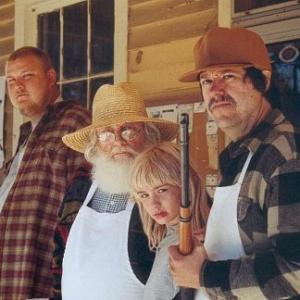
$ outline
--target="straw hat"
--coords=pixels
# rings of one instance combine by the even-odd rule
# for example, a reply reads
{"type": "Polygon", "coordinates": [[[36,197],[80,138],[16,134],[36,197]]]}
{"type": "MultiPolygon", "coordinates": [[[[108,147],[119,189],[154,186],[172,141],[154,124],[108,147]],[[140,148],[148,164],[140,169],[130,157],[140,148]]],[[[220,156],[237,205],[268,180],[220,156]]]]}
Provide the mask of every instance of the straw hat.
{"type": "Polygon", "coordinates": [[[63,137],[63,142],[69,147],[76,151],[84,153],[85,150],[90,138],[90,133],[93,129],[100,128],[126,123],[136,122],[153,123],[160,131],[162,140],[169,141],[173,140],[177,136],[178,130],[178,124],[158,118],[148,118],[146,111],[144,101],[137,90],[128,82],[123,82],[115,85],[105,84],[98,89],[94,97],[93,106],[92,124],[63,137]]]}
{"type": "Polygon", "coordinates": [[[217,67],[220,68],[224,67],[224,68],[237,66],[248,67],[252,66],[262,71],[266,70],[271,71],[271,65],[267,49],[261,37],[255,32],[242,28],[229,28],[215,27],[203,35],[194,46],[194,55],[195,69],[183,75],[179,78],[180,81],[187,82],[197,81],[199,72],[217,67]]]}

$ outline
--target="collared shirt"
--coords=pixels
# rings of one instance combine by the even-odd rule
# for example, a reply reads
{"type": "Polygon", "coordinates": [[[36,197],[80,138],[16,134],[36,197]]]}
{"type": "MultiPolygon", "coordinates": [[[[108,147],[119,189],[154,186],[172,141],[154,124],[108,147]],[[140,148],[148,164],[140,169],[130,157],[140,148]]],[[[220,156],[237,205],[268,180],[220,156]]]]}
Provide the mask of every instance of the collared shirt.
{"type": "Polygon", "coordinates": [[[84,108],[71,102],[59,102],[50,106],[29,137],[31,122],[23,124],[21,128],[18,151],[26,138],[29,136],[22,161],[15,181],[4,204],[0,217],[0,255],[1,259],[0,270],[0,300],[38,298],[47,298],[51,296],[52,288],[52,278],[51,265],[54,248],[53,238],[58,217],[58,213],[66,187],[69,183],[74,172],[84,161],[83,155],[68,148],[62,142],[62,136],[90,124],[90,115],[84,108]]]}
{"type": "Polygon", "coordinates": [[[219,297],[223,299],[237,297],[241,299],[250,295],[252,299],[273,299],[288,298],[293,296],[300,295],[300,146],[300,129],[295,127],[277,110],[273,110],[267,118],[245,138],[228,146],[220,156],[220,162],[222,177],[220,186],[226,186],[235,183],[249,152],[252,151],[253,155],[241,188],[238,201],[237,215],[240,234],[246,255],[240,259],[215,262],[208,261],[204,263],[200,276],[200,282],[205,286],[212,299],[219,297]]]}
{"type": "Polygon", "coordinates": [[[128,202],[129,197],[129,193],[124,193],[120,194],[114,193],[110,193],[100,190],[102,189],[97,188],[91,200],[88,204],[88,206],[100,213],[117,213],[126,209],[126,206],[128,202]]]}

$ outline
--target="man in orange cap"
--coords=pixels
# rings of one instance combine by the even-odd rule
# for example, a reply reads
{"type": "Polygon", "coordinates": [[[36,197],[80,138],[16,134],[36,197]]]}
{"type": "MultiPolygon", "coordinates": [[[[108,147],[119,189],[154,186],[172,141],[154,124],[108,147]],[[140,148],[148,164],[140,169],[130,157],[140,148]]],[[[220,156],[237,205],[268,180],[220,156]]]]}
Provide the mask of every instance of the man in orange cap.
{"type": "Polygon", "coordinates": [[[207,111],[232,142],[225,149],[220,156],[221,181],[215,192],[213,204],[208,221],[204,245],[195,247],[191,255],[182,257],[175,246],[169,247],[170,259],[170,268],[177,285],[198,288],[196,299],[276,299],[296,297],[300,295],[300,137],[300,131],[291,124],[276,107],[276,102],[267,95],[270,91],[271,67],[267,50],[260,36],[253,32],[243,28],[222,28],[218,27],[210,30],[198,41],[194,48],[195,70],[181,76],[182,81],[198,81],[207,111]]]}

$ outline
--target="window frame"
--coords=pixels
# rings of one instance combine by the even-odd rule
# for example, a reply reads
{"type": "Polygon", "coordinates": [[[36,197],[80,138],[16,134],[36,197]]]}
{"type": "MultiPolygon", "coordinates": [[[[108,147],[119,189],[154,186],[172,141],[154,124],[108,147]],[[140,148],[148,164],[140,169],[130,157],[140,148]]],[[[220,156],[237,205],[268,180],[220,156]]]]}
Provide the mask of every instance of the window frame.
{"type": "Polygon", "coordinates": [[[299,1],[297,0],[287,1],[283,3],[273,4],[266,6],[258,8],[251,9],[240,12],[234,12],[234,4],[235,0],[230,0],[231,2],[231,15],[233,20],[251,19],[251,18],[255,19],[259,17],[263,17],[264,18],[269,15],[274,15],[275,13],[277,18],[278,18],[278,14],[282,14],[285,15],[285,18],[289,18],[292,13],[293,10],[299,8],[299,1]]]}

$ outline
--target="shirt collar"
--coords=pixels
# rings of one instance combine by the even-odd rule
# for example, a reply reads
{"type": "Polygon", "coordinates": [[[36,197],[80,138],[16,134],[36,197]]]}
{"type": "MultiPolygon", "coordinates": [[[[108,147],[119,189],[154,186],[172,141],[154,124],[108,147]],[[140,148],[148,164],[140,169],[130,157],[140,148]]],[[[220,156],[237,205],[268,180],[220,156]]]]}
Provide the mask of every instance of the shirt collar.
{"type": "Polygon", "coordinates": [[[228,145],[227,150],[231,158],[235,158],[243,153],[251,151],[254,154],[260,146],[264,140],[267,134],[269,133],[270,129],[275,127],[279,124],[285,121],[285,118],[281,111],[277,109],[273,109],[265,119],[246,136],[237,142],[233,142],[228,145]]]}

